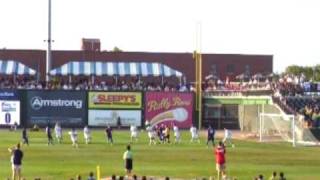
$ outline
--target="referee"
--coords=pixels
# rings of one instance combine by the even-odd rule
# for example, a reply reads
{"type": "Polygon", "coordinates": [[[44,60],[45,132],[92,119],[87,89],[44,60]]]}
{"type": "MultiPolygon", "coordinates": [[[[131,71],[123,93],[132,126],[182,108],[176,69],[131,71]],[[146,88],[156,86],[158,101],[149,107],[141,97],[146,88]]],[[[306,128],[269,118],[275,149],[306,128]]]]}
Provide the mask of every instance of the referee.
{"type": "Polygon", "coordinates": [[[127,145],[127,149],[124,153],[123,155],[123,159],[125,162],[125,167],[127,175],[128,176],[132,175],[131,174],[131,172],[133,168],[133,156],[132,154],[130,145],[127,145]]]}

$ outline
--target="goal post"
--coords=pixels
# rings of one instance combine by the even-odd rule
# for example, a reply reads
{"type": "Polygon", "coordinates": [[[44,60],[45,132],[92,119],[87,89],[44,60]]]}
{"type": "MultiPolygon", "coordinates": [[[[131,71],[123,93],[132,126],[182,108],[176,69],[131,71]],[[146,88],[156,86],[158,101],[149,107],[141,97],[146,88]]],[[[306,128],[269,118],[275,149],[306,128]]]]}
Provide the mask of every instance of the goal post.
{"type": "Polygon", "coordinates": [[[320,144],[319,140],[315,137],[311,130],[304,125],[305,121],[303,116],[299,115],[296,116],[294,115],[278,114],[268,113],[260,113],[259,116],[258,128],[259,132],[259,142],[267,142],[284,141],[292,143],[293,147],[300,145],[305,146],[319,146],[320,144]]]}
{"type": "Polygon", "coordinates": [[[296,146],[297,138],[296,124],[295,117],[294,115],[284,115],[280,114],[264,113],[260,113],[259,116],[259,141],[261,142],[265,142],[286,141],[292,143],[293,148],[294,147],[296,146]]]}

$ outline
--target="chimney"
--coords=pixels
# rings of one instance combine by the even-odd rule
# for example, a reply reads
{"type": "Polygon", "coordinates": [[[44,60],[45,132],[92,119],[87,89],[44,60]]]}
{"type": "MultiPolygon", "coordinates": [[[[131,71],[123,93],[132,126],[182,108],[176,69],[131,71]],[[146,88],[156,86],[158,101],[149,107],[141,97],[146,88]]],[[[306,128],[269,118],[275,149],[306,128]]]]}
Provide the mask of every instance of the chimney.
{"type": "Polygon", "coordinates": [[[82,45],[81,50],[86,51],[100,51],[100,39],[92,39],[82,38],[82,45]]]}

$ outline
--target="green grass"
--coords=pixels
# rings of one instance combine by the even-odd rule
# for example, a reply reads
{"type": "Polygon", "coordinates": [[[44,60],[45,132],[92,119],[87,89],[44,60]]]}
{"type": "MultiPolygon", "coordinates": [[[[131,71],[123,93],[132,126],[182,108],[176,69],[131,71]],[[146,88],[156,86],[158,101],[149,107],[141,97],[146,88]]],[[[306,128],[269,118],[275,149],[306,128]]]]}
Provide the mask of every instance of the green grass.
{"type": "MultiPolygon", "coordinates": [[[[64,136],[64,143],[51,146],[46,146],[46,137],[44,132],[29,132],[30,147],[22,146],[25,156],[23,160],[23,175],[28,180],[37,177],[47,180],[61,180],[73,177],[77,174],[87,177],[89,171],[95,171],[96,166],[100,165],[103,178],[112,174],[124,175],[122,155],[129,140],[129,131],[114,131],[114,137],[115,143],[113,146],[106,144],[104,134],[102,130],[97,130],[93,132],[93,143],[89,145],[84,144],[82,133],[79,135],[80,145],[78,149],[72,148],[70,140],[65,131],[64,136]]],[[[319,147],[301,147],[293,148],[289,143],[278,143],[264,144],[246,141],[235,141],[237,147],[233,148],[227,148],[227,170],[228,174],[241,180],[248,180],[261,173],[267,178],[274,170],[285,172],[287,179],[309,180],[316,179],[320,179],[320,151],[319,147]]],[[[178,145],[172,144],[164,144],[153,146],[147,145],[147,137],[146,133],[141,133],[139,142],[132,145],[132,149],[134,154],[134,173],[139,175],[156,176],[162,177],[167,176],[185,179],[192,179],[196,177],[203,177],[216,176],[215,165],[215,160],[212,149],[205,146],[203,136],[201,144],[189,144],[189,132],[182,132],[183,143],[178,145]]],[[[0,130],[0,180],[10,176],[10,155],[7,148],[12,146],[20,140],[21,132],[10,132],[7,130],[0,130]]]]}

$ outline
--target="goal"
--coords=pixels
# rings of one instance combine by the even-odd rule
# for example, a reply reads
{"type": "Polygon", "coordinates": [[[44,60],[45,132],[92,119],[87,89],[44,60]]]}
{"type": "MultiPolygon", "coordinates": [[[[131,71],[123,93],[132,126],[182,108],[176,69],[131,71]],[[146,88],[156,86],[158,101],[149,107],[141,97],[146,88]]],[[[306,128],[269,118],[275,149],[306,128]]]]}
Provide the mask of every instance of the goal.
{"type": "Polygon", "coordinates": [[[260,113],[259,116],[259,124],[258,122],[259,138],[260,142],[267,142],[284,141],[292,143],[292,146],[303,145],[319,145],[319,141],[315,138],[309,129],[303,127],[303,120],[297,116],[292,115],[276,114],[260,113]]]}

